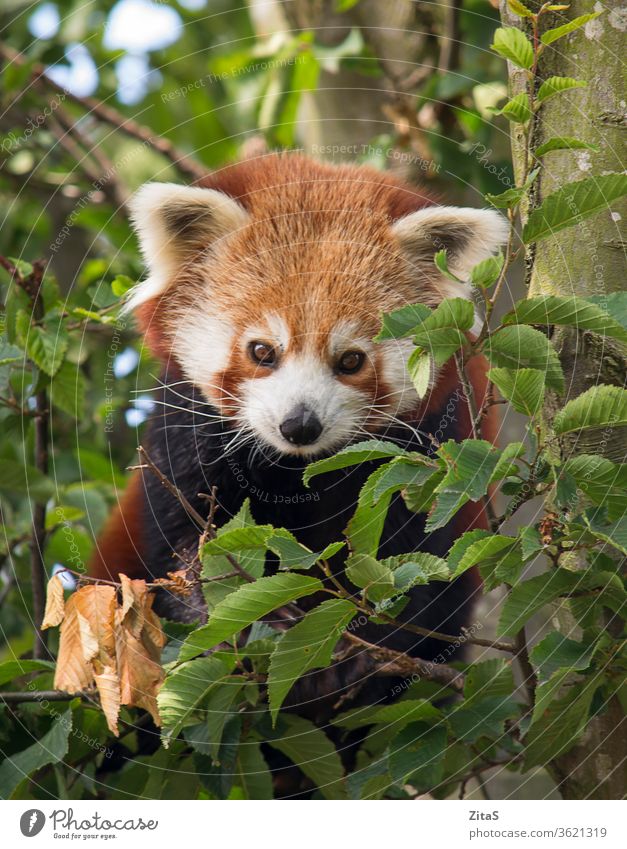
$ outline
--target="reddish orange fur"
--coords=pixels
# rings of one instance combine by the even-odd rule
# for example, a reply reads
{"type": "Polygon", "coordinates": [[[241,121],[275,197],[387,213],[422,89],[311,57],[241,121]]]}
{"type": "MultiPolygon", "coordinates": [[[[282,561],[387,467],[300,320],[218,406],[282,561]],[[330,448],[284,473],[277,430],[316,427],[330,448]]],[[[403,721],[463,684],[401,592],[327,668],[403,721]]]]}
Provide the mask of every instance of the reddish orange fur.
{"type": "Polygon", "coordinates": [[[146,568],[141,556],[142,540],[142,509],[144,486],[141,472],[135,472],[131,477],[118,505],[113,511],[100,535],[89,565],[89,575],[98,578],[118,581],[118,573],[123,573],[132,578],[146,578],[146,568]]]}

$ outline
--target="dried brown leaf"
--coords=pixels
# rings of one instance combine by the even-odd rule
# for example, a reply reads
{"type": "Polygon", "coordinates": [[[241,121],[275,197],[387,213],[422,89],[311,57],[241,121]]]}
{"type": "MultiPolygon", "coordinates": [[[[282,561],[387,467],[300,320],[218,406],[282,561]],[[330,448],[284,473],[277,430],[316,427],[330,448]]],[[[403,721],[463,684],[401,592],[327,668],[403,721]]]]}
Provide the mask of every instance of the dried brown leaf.
{"type": "Polygon", "coordinates": [[[79,616],[83,652],[85,660],[93,663],[95,673],[100,674],[108,667],[115,667],[115,651],[114,614],[116,607],[116,593],[114,588],[110,586],[93,584],[81,588],[75,594],[77,612],[79,616]]]}
{"type": "Polygon", "coordinates": [[[47,590],[46,605],[43,620],[41,626],[42,630],[59,625],[63,620],[65,612],[64,593],[63,585],[59,575],[55,575],[48,581],[47,590]]]}
{"type": "Polygon", "coordinates": [[[94,676],[100,698],[102,709],[105,715],[109,729],[115,736],[119,736],[118,721],[120,706],[120,682],[116,668],[112,666],[107,666],[98,674],[94,676]]]}
{"type": "Polygon", "coordinates": [[[71,693],[79,692],[91,686],[94,682],[93,671],[91,666],[84,658],[77,610],[76,606],[77,592],[70,596],[65,606],[65,617],[61,625],[59,650],[55,672],[54,688],[71,693]]]}
{"type": "Polygon", "coordinates": [[[164,678],[164,672],[158,659],[147,646],[142,632],[141,639],[135,635],[127,619],[122,617],[122,611],[118,609],[116,617],[116,644],[120,686],[121,703],[130,706],[142,707],[150,713],[156,725],[161,724],[156,697],[164,678]]]}
{"type": "Polygon", "coordinates": [[[145,580],[131,580],[126,575],[120,574],[122,589],[122,615],[133,632],[138,639],[144,626],[144,615],[145,601],[148,591],[145,580]]]}

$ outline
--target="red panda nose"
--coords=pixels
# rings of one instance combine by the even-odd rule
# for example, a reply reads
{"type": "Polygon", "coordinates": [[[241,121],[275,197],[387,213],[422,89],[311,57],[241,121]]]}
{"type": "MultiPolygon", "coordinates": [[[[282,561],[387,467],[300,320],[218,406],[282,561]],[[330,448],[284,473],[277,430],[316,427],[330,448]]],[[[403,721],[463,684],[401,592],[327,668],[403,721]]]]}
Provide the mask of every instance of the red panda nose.
{"type": "Polygon", "coordinates": [[[285,439],[289,442],[296,445],[308,445],[316,441],[320,435],[323,429],[321,424],[315,413],[303,404],[298,404],[289,414],[284,420],[279,427],[280,432],[285,439]]]}

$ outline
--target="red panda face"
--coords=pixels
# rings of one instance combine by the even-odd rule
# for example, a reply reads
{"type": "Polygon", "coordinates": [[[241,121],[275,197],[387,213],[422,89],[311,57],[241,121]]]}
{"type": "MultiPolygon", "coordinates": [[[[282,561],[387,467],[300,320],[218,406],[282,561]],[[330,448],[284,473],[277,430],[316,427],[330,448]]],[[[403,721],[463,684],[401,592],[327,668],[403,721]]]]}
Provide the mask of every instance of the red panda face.
{"type": "Polygon", "coordinates": [[[446,296],[469,294],[463,288],[442,279],[433,265],[433,254],[442,247],[449,249],[449,264],[460,273],[494,251],[507,230],[496,212],[431,206],[394,219],[394,200],[403,190],[369,169],[323,167],[299,156],[263,159],[240,201],[218,190],[152,184],[141,189],[133,202],[134,216],[152,276],[138,287],[131,299],[131,307],[138,307],[149,339],[158,326],[157,346],[163,355],[174,358],[184,374],[233,427],[239,444],[256,443],[283,454],[311,457],[333,452],[355,438],[364,438],[406,417],[419,404],[405,366],[413,346],[409,340],[374,343],[383,313],[419,300],[433,306],[446,296]]]}

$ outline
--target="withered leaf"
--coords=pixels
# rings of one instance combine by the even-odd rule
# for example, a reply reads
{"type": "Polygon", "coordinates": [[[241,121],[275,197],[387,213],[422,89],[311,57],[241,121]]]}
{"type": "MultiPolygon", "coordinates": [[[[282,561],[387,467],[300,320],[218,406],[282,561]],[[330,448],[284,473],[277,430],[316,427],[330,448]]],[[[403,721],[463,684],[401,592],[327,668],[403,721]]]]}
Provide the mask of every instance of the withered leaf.
{"type": "Polygon", "coordinates": [[[63,621],[65,609],[63,585],[59,575],[55,575],[48,581],[47,590],[46,605],[43,620],[41,626],[42,630],[59,625],[63,621]]]}
{"type": "Polygon", "coordinates": [[[65,617],[61,625],[59,650],[55,672],[54,687],[60,690],[73,693],[86,689],[94,683],[93,671],[91,665],[84,659],[76,603],[80,590],[70,596],[65,606],[65,617]]]}
{"type": "Polygon", "coordinates": [[[160,653],[156,656],[151,641],[145,639],[144,634],[139,638],[134,634],[127,618],[122,617],[122,610],[117,610],[116,615],[116,643],[121,703],[127,705],[141,707],[148,711],[157,725],[161,724],[156,697],[164,678],[164,673],[159,661],[160,653]]]}
{"type": "Polygon", "coordinates": [[[118,721],[120,706],[120,682],[116,668],[112,666],[104,667],[102,672],[94,676],[100,699],[102,708],[106,718],[109,729],[115,736],[119,736],[118,721]]]}
{"type": "Polygon", "coordinates": [[[81,588],[75,595],[77,612],[79,616],[79,622],[83,653],[86,661],[91,661],[94,666],[94,672],[99,674],[107,667],[115,666],[115,651],[114,614],[116,606],[116,592],[112,586],[93,584],[81,588]]]}

